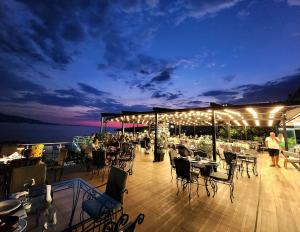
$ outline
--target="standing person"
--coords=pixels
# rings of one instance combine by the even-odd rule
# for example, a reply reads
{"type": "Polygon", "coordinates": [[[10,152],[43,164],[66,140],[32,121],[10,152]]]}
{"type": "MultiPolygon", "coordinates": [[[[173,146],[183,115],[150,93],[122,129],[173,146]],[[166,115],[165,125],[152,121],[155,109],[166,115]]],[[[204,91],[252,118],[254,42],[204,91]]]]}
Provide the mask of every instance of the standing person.
{"type": "Polygon", "coordinates": [[[279,163],[278,165],[279,157],[279,152],[280,148],[279,144],[280,142],[279,138],[277,138],[274,132],[270,132],[270,136],[265,139],[265,144],[268,149],[269,154],[271,158],[272,164],[269,166],[274,167],[276,166],[280,168],[279,163]]]}

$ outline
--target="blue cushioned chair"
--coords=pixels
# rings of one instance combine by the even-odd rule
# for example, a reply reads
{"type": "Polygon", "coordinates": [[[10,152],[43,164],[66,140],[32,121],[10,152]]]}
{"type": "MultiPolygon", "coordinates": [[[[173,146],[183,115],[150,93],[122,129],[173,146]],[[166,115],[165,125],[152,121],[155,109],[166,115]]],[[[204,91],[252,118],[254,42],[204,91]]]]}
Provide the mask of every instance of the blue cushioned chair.
{"type": "Polygon", "coordinates": [[[82,206],[82,220],[83,218],[83,212],[89,215],[93,219],[98,221],[117,214],[119,212],[123,212],[123,197],[125,192],[127,192],[126,188],[126,182],[128,173],[123,170],[113,166],[112,165],[109,175],[107,183],[96,187],[96,188],[106,185],[106,191],[99,196],[83,201],[82,206]]]}

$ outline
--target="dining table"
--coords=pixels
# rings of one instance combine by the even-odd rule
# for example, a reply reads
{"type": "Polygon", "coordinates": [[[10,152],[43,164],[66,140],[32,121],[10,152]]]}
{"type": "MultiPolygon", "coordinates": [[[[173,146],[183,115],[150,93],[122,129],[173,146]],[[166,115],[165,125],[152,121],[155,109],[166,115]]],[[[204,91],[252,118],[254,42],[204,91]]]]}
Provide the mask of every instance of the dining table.
{"type": "Polygon", "coordinates": [[[202,176],[204,180],[204,184],[207,194],[207,196],[210,196],[210,192],[208,188],[209,178],[210,178],[210,174],[216,170],[219,164],[215,161],[211,160],[208,158],[203,158],[197,159],[188,157],[191,163],[192,168],[197,169],[200,171],[201,178],[202,176]]]}
{"type": "Polygon", "coordinates": [[[47,202],[46,186],[30,189],[27,197],[21,199],[23,206],[18,209],[14,214],[27,221],[26,231],[36,232],[45,231],[81,231],[82,229],[89,230],[97,226],[94,221],[95,220],[86,214],[82,215],[82,202],[89,199],[98,199],[106,197],[99,190],[81,178],[72,179],[58,182],[51,184],[51,194],[52,202],[47,202]],[[27,209],[24,208],[30,203],[31,207],[27,209]]]}
{"type": "Polygon", "coordinates": [[[237,158],[241,163],[241,167],[242,167],[241,173],[243,172],[244,168],[243,169],[243,164],[247,165],[246,166],[246,172],[249,179],[250,177],[249,168],[249,164],[252,164],[252,171],[255,176],[258,176],[257,167],[257,155],[249,154],[241,152],[237,153],[236,152],[237,158]]]}

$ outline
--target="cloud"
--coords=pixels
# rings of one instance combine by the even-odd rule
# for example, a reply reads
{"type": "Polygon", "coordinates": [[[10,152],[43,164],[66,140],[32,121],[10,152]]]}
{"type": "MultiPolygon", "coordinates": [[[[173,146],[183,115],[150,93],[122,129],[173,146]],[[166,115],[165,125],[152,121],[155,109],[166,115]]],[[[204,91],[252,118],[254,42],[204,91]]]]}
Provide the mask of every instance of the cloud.
{"type": "Polygon", "coordinates": [[[69,88],[71,89],[58,89],[54,91],[56,93],[62,96],[73,97],[84,97],[84,94],[73,88],[69,88]]]}
{"type": "Polygon", "coordinates": [[[296,91],[297,87],[300,86],[300,73],[295,73],[295,74],[287,76],[277,79],[273,81],[266,82],[265,84],[260,85],[256,84],[252,84],[242,85],[236,87],[228,90],[214,90],[205,92],[199,95],[200,96],[214,97],[218,102],[223,103],[244,103],[267,102],[282,101],[287,100],[288,96],[296,91]]]}
{"type": "Polygon", "coordinates": [[[156,76],[151,79],[151,82],[162,82],[169,81],[171,78],[171,74],[173,70],[171,69],[168,69],[164,70],[161,72],[156,76]]]}
{"type": "Polygon", "coordinates": [[[178,99],[178,98],[183,96],[183,95],[179,90],[177,93],[173,93],[160,91],[156,91],[152,94],[152,98],[163,98],[167,100],[173,100],[178,99]]]}
{"type": "Polygon", "coordinates": [[[88,94],[92,94],[98,96],[100,96],[104,94],[107,94],[107,92],[102,91],[95,88],[86,84],[79,82],[78,85],[79,85],[81,90],[88,94]]]}
{"type": "Polygon", "coordinates": [[[222,11],[233,7],[237,4],[243,0],[201,0],[203,1],[196,0],[192,0],[185,4],[185,10],[177,19],[177,24],[181,23],[185,20],[189,18],[194,18],[198,19],[203,18],[207,16],[213,16],[222,11]]]}
{"type": "Polygon", "coordinates": [[[300,0],[287,0],[287,3],[291,6],[300,6],[300,0]]]}
{"type": "Polygon", "coordinates": [[[235,101],[244,103],[249,102],[265,102],[280,101],[287,100],[288,96],[293,93],[295,92],[297,87],[300,86],[300,72],[295,74],[283,77],[273,81],[268,82],[263,85],[243,85],[238,87],[238,89],[242,92],[243,96],[243,97],[235,101]]]}
{"type": "Polygon", "coordinates": [[[84,38],[84,30],[81,25],[80,23],[76,22],[71,22],[66,24],[62,27],[64,27],[62,33],[63,38],[68,41],[74,42],[78,42],[83,40],[84,38]]]}
{"type": "Polygon", "coordinates": [[[244,19],[248,17],[250,14],[250,12],[246,10],[240,10],[237,14],[237,15],[240,19],[244,19]]]}
{"type": "Polygon", "coordinates": [[[23,77],[19,74],[15,72],[11,71],[12,70],[8,67],[0,63],[0,70],[1,82],[0,87],[1,95],[6,98],[15,94],[20,91],[24,92],[45,91],[47,89],[45,87],[35,83],[32,81],[23,77]]]}
{"type": "Polygon", "coordinates": [[[201,96],[209,96],[218,97],[229,96],[233,96],[239,93],[235,91],[231,91],[217,90],[211,90],[213,91],[209,91],[202,93],[204,94],[198,95],[201,96]]]}
{"type": "Polygon", "coordinates": [[[234,78],[235,80],[236,75],[227,75],[222,77],[221,78],[226,82],[231,82],[234,78]]]}

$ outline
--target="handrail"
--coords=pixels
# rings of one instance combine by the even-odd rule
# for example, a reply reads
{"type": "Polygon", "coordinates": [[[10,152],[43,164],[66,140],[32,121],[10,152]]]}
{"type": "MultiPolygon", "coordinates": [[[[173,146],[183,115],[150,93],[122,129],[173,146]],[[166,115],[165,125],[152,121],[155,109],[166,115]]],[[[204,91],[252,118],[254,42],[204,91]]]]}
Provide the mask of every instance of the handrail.
{"type": "Polygon", "coordinates": [[[59,142],[49,143],[45,143],[39,142],[41,143],[36,143],[22,144],[18,144],[20,145],[29,146],[39,144],[49,145],[64,144],[71,144],[74,142],[59,142]]]}

